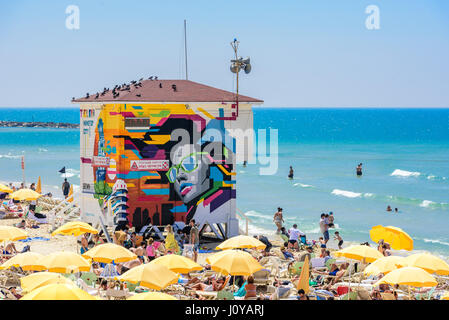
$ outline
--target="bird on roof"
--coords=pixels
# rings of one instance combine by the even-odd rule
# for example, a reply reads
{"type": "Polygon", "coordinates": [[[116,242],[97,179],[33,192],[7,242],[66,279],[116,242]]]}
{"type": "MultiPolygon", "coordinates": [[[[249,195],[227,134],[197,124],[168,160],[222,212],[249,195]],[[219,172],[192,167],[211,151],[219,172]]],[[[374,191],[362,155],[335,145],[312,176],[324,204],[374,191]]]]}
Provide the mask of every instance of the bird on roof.
{"type": "Polygon", "coordinates": [[[156,76],[153,78],[156,80],[158,80],[158,77],[156,76]]]}
{"type": "Polygon", "coordinates": [[[153,76],[151,76],[147,79],[152,80],[153,80],[153,76]]]}
{"type": "Polygon", "coordinates": [[[86,99],[89,98],[89,93],[86,93],[86,99]]]}
{"type": "Polygon", "coordinates": [[[140,78],[139,81],[142,81],[143,79],[144,78],[140,78]]]}

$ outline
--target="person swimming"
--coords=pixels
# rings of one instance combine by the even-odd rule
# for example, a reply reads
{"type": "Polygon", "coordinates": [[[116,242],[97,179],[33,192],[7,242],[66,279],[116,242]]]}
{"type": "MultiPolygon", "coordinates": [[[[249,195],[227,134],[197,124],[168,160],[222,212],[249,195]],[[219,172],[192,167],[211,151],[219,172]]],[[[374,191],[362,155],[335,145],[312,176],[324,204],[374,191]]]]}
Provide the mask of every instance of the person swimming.
{"type": "Polygon", "coordinates": [[[290,166],[290,168],[288,176],[289,179],[293,179],[294,173],[292,166],[290,166]]]}
{"type": "Polygon", "coordinates": [[[386,211],[391,212],[392,210],[391,206],[389,205],[388,204],[386,211]]]}
{"type": "Polygon", "coordinates": [[[356,172],[357,176],[362,176],[362,163],[359,163],[359,164],[356,169],[356,172]]]}

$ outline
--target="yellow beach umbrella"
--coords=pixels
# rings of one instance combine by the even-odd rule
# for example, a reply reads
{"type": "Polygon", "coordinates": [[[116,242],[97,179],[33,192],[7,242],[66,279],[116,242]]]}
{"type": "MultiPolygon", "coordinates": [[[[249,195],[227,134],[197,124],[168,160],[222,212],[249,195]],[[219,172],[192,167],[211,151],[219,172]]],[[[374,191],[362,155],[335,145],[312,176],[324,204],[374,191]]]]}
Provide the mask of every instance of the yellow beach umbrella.
{"type": "Polygon", "coordinates": [[[66,235],[70,235],[79,236],[85,233],[89,233],[96,234],[98,233],[98,231],[87,223],[80,221],[72,221],[65,224],[54,231],[51,235],[54,236],[57,234],[66,235]]]}
{"type": "Polygon", "coordinates": [[[38,268],[37,263],[38,260],[43,257],[43,255],[38,253],[32,252],[26,252],[24,253],[20,253],[11,258],[4,263],[0,266],[0,269],[7,269],[13,267],[18,267],[22,268],[23,271],[35,270],[38,268]]]}
{"type": "Polygon", "coordinates": [[[188,273],[194,271],[199,271],[203,269],[203,267],[187,257],[174,254],[169,254],[164,256],[159,257],[149,263],[152,264],[157,264],[162,265],[166,267],[170,270],[177,273],[188,273]]]}
{"type": "Polygon", "coordinates": [[[439,275],[449,275],[449,265],[443,260],[431,254],[425,253],[421,253],[417,254],[413,254],[405,258],[407,266],[414,267],[418,267],[423,269],[430,273],[435,273],[439,275]]]}
{"type": "Polygon", "coordinates": [[[369,275],[377,275],[381,273],[386,274],[392,271],[402,267],[407,266],[407,261],[406,263],[405,258],[397,256],[389,256],[387,257],[383,257],[379,259],[378,259],[366,267],[364,271],[364,274],[369,275]]]}
{"type": "Polygon", "coordinates": [[[393,285],[397,284],[402,285],[407,285],[417,287],[432,287],[438,284],[434,277],[426,271],[420,268],[414,267],[403,267],[392,271],[386,275],[374,284],[374,287],[384,283],[393,285]]]}
{"type": "Polygon", "coordinates": [[[240,235],[233,237],[223,242],[215,248],[221,250],[244,248],[254,248],[258,250],[262,250],[266,248],[266,245],[257,239],[253,237],[244,235],[240,235]]]}
{"type": "Polygon", "coordinates": [[[20,189],[20,190],[13,192],[10,196],[12,199],[17,200],[23,201],[26,200],[28,201],[35,200],[42,196],[42,195],[33,190],[29,189],[20,189]]]}
{"type": "Polygon", "coordinates": [[[5,193],[9,193],[13,192],[13,190],[7,186],[3,184],[0,184],[0,192],[5,193]]]}
{"type": "Polygon", "coordinates": [[[73,185],[70,185],[70,188],[69,193],[67,197],[68,198],[70,199],[66,201],[70,202],[73,202],[73,198],[74,197],[70,198],[73,194],[73,185]]]}
{"type": "Polygon", "coordinates": [[[36,262],[38,270],[47,270],[51,272],[64,273],[69,273],[70,271],[75,269],[80,272],[85,271],[85,272],[90,271],[91,265],[90,261],[86,259],[80,255],[73,252],[65,252],[61,251],[59,252],[55,252],[43,257],[36,262]]]}
{"type": "Polygon", "coordinates": [[[20,300],[97,300],[93,296],[75,286],[75,285],[63,283],[64,284],[51,284],[40,287],[23,296],[20,300]]]}
{"type": "Polygon", "coordinates": [[[21,278],[21,286],[22,290],[26,292],[30,292],[37,288],[50,284],[62,283],[71,284],[75,284],[71,280],[58,273],[48,272],[37,272],[21,278]]]}
{"type": "Polygon", "coordinates": [[[40,176],[39,176],[36,188],[36,192],[40,194],[41,193],[42,193],[41,178],[40,176]]]}
{"type": "Polygon", "coordinates": [[[404,249],[409,251],[413,249],[413,239],[405,232],[401,228],[390,226],[385,226],[379,225],[373,227],[370,231],[370,236],[373,241],[377,243],[378,241],[382,239],[386,242],[389,243],[392,249],[399,250],[404,249]]]}
{"type": "Polygon", "coordinates": [[[367,262],[373,262],[376,260],[384,257],[379,251],[371,247],[364,245],[354,245],[338,251],[332,253],[337,257],[344,257],[361,261],[364,260],[367,262]]]}
{"type": "Polygon", "coordinates": [[[19,228],[11,226],[0,226],[0,241],[14,241],[19,240],[26,239],[28,235],[25,231],[19,228]]]}
{"type": "Polygon", "coordinates": [[[299,282],[298,280],[297,290],[303,289],[306,294],[310,291],[309,282],[309,261],[308,256],[306,256],[304,262],[300,275],[299,282]]]}
{"type": "Polygon", "coordinates": [[[160,290],[165,288],[170,285],[176,283],[178,280],[178,275],[174,272],[170,270],[166,267],[162,265],[149,263],[147,264],[143,264],[133,268],[127,271],[117,278],[121,281],[128,281],[135,284],[140,283],[140,285],[156,290],[160,290]]]}
{"type": "Polygon", "coordinates": [[[210,257],[208,261],[210,262],[212,270],[219,272],[226,275],[227,274],[236,276],[239,275],[244,275],[248,276],[253,274],[263,268],[256,259],[255,259],[248,253],[244,251],[238,250],[226,250],[223,252],[217,253],[210,257]]]}
{"type": "Polygon", "coordinates": [[[83,257],[90,258],[95,261],[103,263],[112,263],[113,260],[116,263],[124,262],[133,260],[137,259],[137,256],[129,250],[122,246],[117,245],[112,243],[106,243],[94,247],[89,250],[83,254],[83,257]]]}
{"type": "Polygon", "coordinates": [[[168,294],[159,292],[144,292],[146,293],[142,293],[136,294],[126,300],[179,300],[174,297],[168,294]]]}

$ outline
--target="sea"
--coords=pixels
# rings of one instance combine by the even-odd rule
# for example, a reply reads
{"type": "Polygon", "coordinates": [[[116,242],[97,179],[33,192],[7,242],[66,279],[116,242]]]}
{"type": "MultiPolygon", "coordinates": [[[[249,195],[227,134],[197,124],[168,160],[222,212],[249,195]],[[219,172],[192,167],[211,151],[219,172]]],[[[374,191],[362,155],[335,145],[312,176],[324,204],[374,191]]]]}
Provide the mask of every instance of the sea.
{"type": "MultiPolygon", "coordinates": [[[[273,222],[273,216],[279,206],[283,208],[286,229],[295,223],[311,240],[319,237],[319,221],[321,213],[334,212],[336,228],[331,230],[330,248],[337,248],[332,234],[337,229],[345,242],[343,246],[355,243],[370,242],[369,230],[374,226],[379,225],[400,227],[413,238],[415,251],[429,251],[443,257],[449,257],[449,109],[437,109],[295,108],[279,108],[257,107],[254,111],[254,129],[276,129],[278,133],[278,153],[271,156],[278,156],[278,171],[272,175],[260,175],[260,168],[264,166],[258,162],[237,166],[237,206],[251,221],[249,225],[249,233],[273,235],[276,228],[273,222]],[[358,178],[354,172],[358,163],[363,163],[363,176],[358,178]],[[290,165],[294,170],[294,180],[287,179],[290,165]],[[385,211],[388,205],[399,209],[398,213],[385,211]]],[[[58,171],[65,166],[68,179],[77,189],[80,183],[79,147],[80,135],[77,129],[0,128],[0,181],[20,183],[22,179],[21,156],[25,154],[25,179],[28,184],[42,177],[43,190],[60,197],[63,178],[58,171]]],[[[75,108],[22,108],[18,109],[0,108],[0,120],[33,121],[47,121],[79,123],[79,110],[75,108]]]]}

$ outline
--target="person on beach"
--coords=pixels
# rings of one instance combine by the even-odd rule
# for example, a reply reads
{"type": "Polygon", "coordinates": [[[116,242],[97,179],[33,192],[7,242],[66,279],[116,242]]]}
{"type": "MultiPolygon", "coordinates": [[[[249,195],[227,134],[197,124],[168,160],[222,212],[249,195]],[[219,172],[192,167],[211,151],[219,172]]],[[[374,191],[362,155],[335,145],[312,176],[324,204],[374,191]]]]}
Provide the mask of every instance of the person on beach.
{"type": "Polygon", "coordinates": [[[392,210],[391,206],[389,205],[388,205],[386,210],[387,212],[391,212],[392,210]]]}
{"type": "Polygon", "coordinates": [[[89,250],[88,245],[88,241],[86,235],[86,234],[81,237],[81,244],[80,253],[81,255],[85,253],[85,252],[89,250]]]}
{"type": "Polygon", "coordinates": [[[94,246],[96,246],[104,243],[103,239],[100,239],[102,238],[98,235],[100,234],[94,234],[93,237],[94,246]]]}
{"type": "Polygon", "coordinates": [[[362,163],[359,163],[359,164],[356,169],[356,175],[359,177],[363,176],[362,175],[362,163]]]}
{"type": "Polygon", "coordinates": [[[154,260],[156,257],[156,249],[153,243],[154,243],[154,239],[153,238],[149,238],[147,244],[146,251],[149,262],[150,261],[154,260]]]}
{"type": "Polygon", "coordinates": [[[36,190],[35,185],[35,183],[31,183],[30,188],[31,190],[35,191],[36,190]]]}
{"type": "Polygon", "coordinates": [[[326,245],[329,239],[328,225],[325,218],[326,214],[322,213],[321,216],[320,223],[319,221],[320,228],[321,234],[322,232],[324,239],[326,245]]]}
{"type": "Polygon", "coordinates": [[[338,242],[338,247],[341,251],[343,243],[344,242],[340,235],[338,231],[337,230],[334,234],[334,240],[337,240],[338,242]]]}
{"type": "Polygon", "coordinates": [[[268,255],[273,245],[272,244],[268,239],[266,236],[260,235],[256,235],[253,237],[257,239],[266,245],[266,247],[263,252],[263,255],[268,255]]]}
{"type": "Polygon", "coordinates": [[[304,290],[303,289],[299,289],[298,291],[298,295],[297,299],[300,300],[310,300],[308,296],[306,295],[304,290]]]}
{"type": "Polygon", "coordinates": [[[289,179],[293,179],[294,175],[294,172],[292,166],[290,166],[290,168],[288,176],[289,179]]]}
{"type": "Polygon", "coordinates": [[[190,232],[190,244],[194,244],[193,253],[194,259],[192,259],[196,262],[197,261],[199,245],[199,232],[198,228],[195,223],[195,219],[191,219],[189,224],[190,224],[191,227],[190,232]]]}
{"type": "Polygon", "coordinates": [[[333,228],[334,226],[334,217],[333,212],[329,212],[328,217],[328,224],[329,228],[333,228]]]}
{"type": "Polygon", "coordinates": [[[166,228],[167,234],[165,242],[166,244],[166,248],[167,252],[173,253],[177,253],[179,251],[179,247],[178,243],[175,239],[172,226],[170,225],[169,224],[166,228]]]}
{"type": "Polygon", "coordinates": [[[279,207],[278,206],[278,210],[274,215],[273,221],[277,227],[276,235],[277,234],[279,234],[281,230],[282,226],[283,221],[284,223],[283,214],[283,209],[279,207]]]}
{"type": "Polygon", "coordinates": [[[396,208],[394,209],[395,213],[398,213],[398,208],[396,208]]]}
{"type": "Polygon", "coordinates": [[[323,237],[319,237],[320,248],[321,248],[320,258],[323,258],[325,254],[326,248],[327,248],[326,243],[323,237]]]}
{"type": "Polygon", "coordinates": [[[67,177],[66,179],[65,177],[64,182],[62,185],[62,189],[64,197],[67,198],[70,191],[70,184],[67,180],[67,177]]]}
{"type": "Polygon", "coordinates": [[[245,299],[257,297],[256,289],[256,285],[254,285],[254,278],[253,276],[249,276],[247,280],[247,284],[245,286],[246,295],[245,293],[245,299]]]}
{"type": "Polygon", "coordinates": [[[299,250],[299,246],[298,244],[299,236],[303,233],[298,229],[297,228],[297,224],[294,224],[293,227],[288,230],[289,238],[288,245],[288,249],[294,248],[293,249],[299,250]]]}

